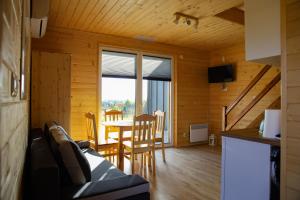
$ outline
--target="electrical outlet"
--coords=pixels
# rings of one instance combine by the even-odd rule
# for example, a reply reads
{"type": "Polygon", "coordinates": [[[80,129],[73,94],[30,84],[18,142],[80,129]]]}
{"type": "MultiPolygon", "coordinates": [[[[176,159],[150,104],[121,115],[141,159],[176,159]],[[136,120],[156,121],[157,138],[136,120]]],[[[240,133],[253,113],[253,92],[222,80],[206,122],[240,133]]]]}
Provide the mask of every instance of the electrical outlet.
{"type": "Polygon", "coordinates": [[[183,134],[184,139],[186,136],[187,138],[187,133],[185,131],[183,134]]]}

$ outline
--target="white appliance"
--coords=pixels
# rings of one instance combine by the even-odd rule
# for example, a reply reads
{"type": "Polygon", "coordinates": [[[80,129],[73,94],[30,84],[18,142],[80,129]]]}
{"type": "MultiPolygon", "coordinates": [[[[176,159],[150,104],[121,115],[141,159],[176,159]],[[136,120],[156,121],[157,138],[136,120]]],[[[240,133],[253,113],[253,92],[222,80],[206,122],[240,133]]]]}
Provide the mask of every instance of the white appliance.
{"type": "Polygon", "coordinates": [[[208,141],[208,125],[206,124],[192,124],[194,125],[190,125],[190,141],[191,143],[196,142],[203,142],[208,141]]]}
{"type": "Polygon", "coordinates": [[[275,109],[266,109],[265,112],[264,124],[263,133],[263,137],[272,138],[276,138],[276,135],[281,133],[281,110],[275,109]]]}
{"type": "Polygon", "coordinates": [[[40,38],[44,36],[46,31],[47,23],[48,19],[49,7],[49,0],[32,0],[32,7],[31,26],[31,36],[34,38],[40,38]]]}

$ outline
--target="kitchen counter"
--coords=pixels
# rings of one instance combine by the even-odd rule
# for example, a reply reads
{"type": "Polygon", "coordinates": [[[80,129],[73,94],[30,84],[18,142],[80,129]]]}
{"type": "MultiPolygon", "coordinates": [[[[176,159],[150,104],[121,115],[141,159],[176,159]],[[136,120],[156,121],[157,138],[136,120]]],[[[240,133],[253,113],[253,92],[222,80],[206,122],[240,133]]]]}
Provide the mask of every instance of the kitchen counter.
{"type": "Polygon", "coordinates": [[[271,159],[272,153],[274,151],[280,147],[280,140],[276,139],[266,138],[259,135],[258,129],[245,129],[241,130],[235,130],[227,131],[222,133],[222,172],[221,185],[222,189],[221,196],[221,200],[262,200],[271,199],[271,194],[275,194],[274,187],[271,187],[271,175],[275,173],[274,164],[273,166],[274,160],[271,159]]]}
{"type": "Polygon", "coordinates": [[[225,131],[221,133],[222,136],[227,137],[235,138],[240,139],[257,142],[267,144],[269,144],[273,146],[280,146],[280,139],[272,138],[266,138],[260,135],[258,129],[243,129],[239,130],[235,130],[225,131]]]}

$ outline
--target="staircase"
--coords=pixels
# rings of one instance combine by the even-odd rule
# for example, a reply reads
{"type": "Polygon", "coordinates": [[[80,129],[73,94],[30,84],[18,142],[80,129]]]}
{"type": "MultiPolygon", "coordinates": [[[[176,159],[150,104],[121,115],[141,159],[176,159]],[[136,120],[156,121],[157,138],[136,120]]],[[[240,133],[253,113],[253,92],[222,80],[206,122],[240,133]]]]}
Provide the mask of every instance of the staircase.
{"type": "MultiPolygon", "coordinates": [[[[251,90],[262,78],[269,70],[272,67],[269,65],[265,65],[261,70],[253,79],[241,93],[230,105],[226,106],[223,107],[222,114],[222,131],[227,131],[233,129],[236,124],[243,119],[244,116],[249,112],[280,80],[280,73],[279,73],[260,91],[258,95],[257,95],[235,116],[228,123],[228,116],[231,112],[251,90]]],[[[252,128],[256,126],[264,117],[264,110],[262,110],[261,114],[256,117],[246,128],[252,128]]],[[[268,109],[276,108],[280,107],[280,105],[281,97],[276,98],[273,102],[271,102],[269,106],[264,109],[268,109]]]]}

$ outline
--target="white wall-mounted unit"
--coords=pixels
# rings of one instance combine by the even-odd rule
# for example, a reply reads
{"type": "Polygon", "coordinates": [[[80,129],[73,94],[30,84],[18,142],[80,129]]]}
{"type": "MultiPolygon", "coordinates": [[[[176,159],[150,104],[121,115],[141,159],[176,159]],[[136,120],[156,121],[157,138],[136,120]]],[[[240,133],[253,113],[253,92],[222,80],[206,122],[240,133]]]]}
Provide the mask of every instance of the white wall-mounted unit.
{"type": "Polygon", "coordinates": [[[207,142],[208,140],[208,125],[206,124],[192,124],[194,125],[190,125],[190,141],[191,143],[198,142],[207,142]]]}
{"type": "Polygon", "coordinates": [[[281,20],[280,0],[245,0],[244,4],[245,8],[245,42],[246,60],[261,63],[273,65],[280,66],[281,46],[281,25],[280,18],[281,20]]]}
{"type": "Polygon", "coordinates": [[[32,0],[32,7],[31,26],[31,34],[33,38],[39,38],[43,37],[46,31],[47,23],[48,19],[49,7],[49,0],[32,0]]]}

